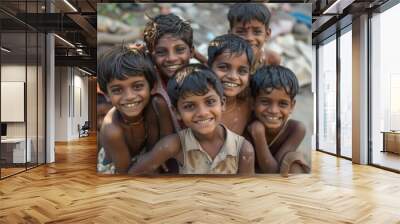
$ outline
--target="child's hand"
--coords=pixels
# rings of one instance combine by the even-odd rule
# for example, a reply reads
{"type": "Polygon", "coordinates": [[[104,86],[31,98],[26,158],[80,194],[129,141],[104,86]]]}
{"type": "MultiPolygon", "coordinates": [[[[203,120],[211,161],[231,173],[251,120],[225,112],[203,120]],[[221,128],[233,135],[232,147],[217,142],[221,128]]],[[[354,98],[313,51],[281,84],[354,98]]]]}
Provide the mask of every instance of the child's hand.
{"type": "Polygon", "coordinates": [[[198,51],[195,49],[194,50],[194,58],[198,60],[201,64],[203,64],[207,66],[207,62],[208,62],[207,58],[198,51]]]}
{"type": "Polygon", "coordinates": [[[135,41],[137,42],[128,44],[128,48],[133,49],[139,50],[140,51],[144,51],[146,50],[146,46],[144,42],[142,41],[135,41]]]}
{"type": "Polygon", "coordinates": [[[164,162],[161,166],[164,172],[168,172],[169,171],[167,166],[164,162]]]}
{"type": "Polygon", "coordinates": [[[248,127],[248,131],[254,140],[257,138],[265,138],[265,128],[263,124],[260,121],[256,120],[255,119],[248,127]]]}

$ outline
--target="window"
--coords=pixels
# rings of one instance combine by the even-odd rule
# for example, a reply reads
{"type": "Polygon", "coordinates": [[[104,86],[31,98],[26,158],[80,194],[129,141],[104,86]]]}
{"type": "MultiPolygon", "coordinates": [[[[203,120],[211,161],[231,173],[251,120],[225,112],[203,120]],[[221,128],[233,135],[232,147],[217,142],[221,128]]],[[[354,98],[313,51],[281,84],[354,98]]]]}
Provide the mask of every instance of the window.
{"type": "Polygon", "coordinates": [[[318,51],[318,108],[318,149],[324,151],[336,154],[336,41],[335,39],[325,44],[319,46],[318,51]]]}
{"type": "Polygon", "coordinates": [[[351,28],[349,31],[341,35],[340,40],[340,145],[340,154],[345,157],[352,158],[352,33],[351,28]]]}
{"type": "MultiPolygon", "coordinates": [[[[400,170],[400,155],[387,151],[384,145],[384,132],[396,131],[400,129],[400,105],[399,101],[400,91],[400,64],[398,58],[398,52],[400,52],[400,46],[398,42],[400,34],[395,28],[400,20],[400,5],[397,5],[381,13],[374,15],[371,19],[372,42],[371,55],[371,97],[370,101],[371,105],[371,115],[372,159],[373,164],[397,170],[400,170]]],[[[400,148],[400,142],[398,144],[397,148],[400,148]]]]}

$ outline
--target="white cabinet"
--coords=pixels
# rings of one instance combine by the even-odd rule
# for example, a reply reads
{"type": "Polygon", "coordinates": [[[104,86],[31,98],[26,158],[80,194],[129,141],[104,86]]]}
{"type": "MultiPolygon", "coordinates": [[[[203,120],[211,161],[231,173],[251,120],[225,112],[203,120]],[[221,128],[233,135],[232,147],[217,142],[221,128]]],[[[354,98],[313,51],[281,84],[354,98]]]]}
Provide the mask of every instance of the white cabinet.
{"type": "Polygon", "coordinates": [[[31,156],[32,158],[31,150],[32,146],[32,142],[30,138],[27,138],[26,142],[25,143],[25,138],[9,138],[5,139],[2,139],[1,142],[2,148],[2,152],[10,151],[7,153],[9,158],[5,158],[7,162],[11,162],[11,154],[12,156],[12,163],[21,163],[30,162],[32,161],[31,156]],[[27,143],[26,152],[25,149],[25,144],[27,143]]]}

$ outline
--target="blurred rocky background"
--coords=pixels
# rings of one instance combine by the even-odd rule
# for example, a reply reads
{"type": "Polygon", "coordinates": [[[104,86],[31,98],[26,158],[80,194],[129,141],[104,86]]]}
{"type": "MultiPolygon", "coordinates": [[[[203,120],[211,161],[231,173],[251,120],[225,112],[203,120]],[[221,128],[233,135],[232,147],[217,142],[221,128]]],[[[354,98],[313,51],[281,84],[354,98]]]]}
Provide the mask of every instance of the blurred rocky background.
{"type": "MultiPolygon", "coordinates": [[[[97,35],[98,47],[98,55],[108,48],[114,45],[124,43],[132,43],[142,39],[142,32],[149,17],[154,17],[159,14],[173,13],[187,20],[191,21],[191,25],[194,31],[194,40],[195,48],[206,57],[207,55],[207,47],[209,42],[217,36],[228,32],[229,26],[227,18],[227,13],[231,3],[158,3],[101,3],[97,5],[98,17],[98,31],[97,35]]],[[[297,75],[301,88],[300,93],[296,99],[296,107],[292,118],[303,121],[307,127],[307,134],[300,148],[305,154],[309,162],[311,157],[311,137],[313,133],[314,99],[311,89],[312,58],[311,35],[311,4],[303,3],[266,3],[272,14],[270,26],[272,31],[272,39],[265,45],[265,49],[274,51],[281,55],[282,59],[282,65],[291,69],[297,75]]]]}

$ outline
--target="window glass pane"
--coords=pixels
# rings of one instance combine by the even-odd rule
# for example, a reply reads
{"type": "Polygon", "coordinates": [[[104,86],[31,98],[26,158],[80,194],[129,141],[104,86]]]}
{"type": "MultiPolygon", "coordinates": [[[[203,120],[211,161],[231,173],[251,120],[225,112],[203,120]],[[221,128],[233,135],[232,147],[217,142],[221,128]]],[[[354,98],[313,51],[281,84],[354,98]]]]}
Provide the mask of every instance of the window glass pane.
{"type": "MultiPolygon", "coordinates": [[[[26,140],[25,98],[26,84],[26,71],[27,73],[26,58],[26,32],[23,27],[13,26],[5,22],[1,30],[1,88],[1,123],[5,130],[2,134],[1,145],[1,176],[2,178],[25,170],[26,162],[29,162],[31,158],[30,142],[26,140]]],[[[4,14],[0,13],[0,18],[4,19],[8,19],[9,23],[14,23],[14,19],[4,14]]],[[[22,2],[20,7],[25,6],[22,2]]]]}
{"type": "Polygon", "coordinates": [[[38,62],[39,60],[38,67],[38,76],[37,80],[38,84],[38,106],[37,104],[38,110],[38,164],[42,164],[45,163],[45,61],[46,57],[45,50],[45,36],[43,33],[39,33],[38,38],[38,62]]]}
{"type": "Polygon", "coordinates": [[[37,165],[37,126],[37,102],[38,97],[37,94],[37,77],[38,69],[37,65],[38,61],[38,51],[37,46],[38,36],[36,32],[28,32],[27,35],[28,53],[26,90],[27,92],[26,97],[27,109],[27,139],[31,151],[30,156],[30,160],[27,164],[29,168],[37,165]]]}
{"type": "Polygon", "coordinates": [[[397,43],[400,38],[400,33],[392,27],[397,27],[400,20],[400,3],[392,8],[380,14],[375,15],[371,20],[372,28],[372,78],[371,82],[372,90],[371,108],[372,122],[371,128],[372,136],[372,163],[398,170],[400,170],[400,113],[399,109],[400,83],[400,65],[398,57],[398,52],[400,52],[400,45],[397,43]]]}
{"type": "Polygon", "coordinates": [[[340,109],[341,131],[341,155],[347,157],[352,158],[352,32],[350,31],[340,36],[340,66],[341,70],[340,75],[340,109]]]}
{"type": "Polygon", "coordinates": [[[319,63],[318,72],[318,111],[319,115],[318,119],[318,148],[321,150],[333,153],[336,153],[336,41],[334,40],[326,44],[322,45],[318,48],[318,65],[319,63]]]}

